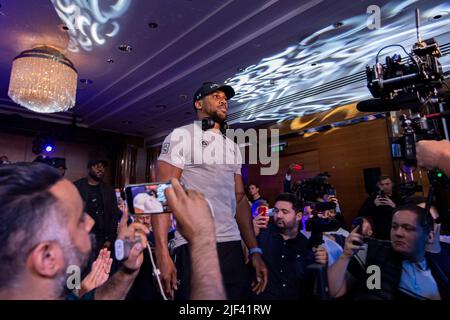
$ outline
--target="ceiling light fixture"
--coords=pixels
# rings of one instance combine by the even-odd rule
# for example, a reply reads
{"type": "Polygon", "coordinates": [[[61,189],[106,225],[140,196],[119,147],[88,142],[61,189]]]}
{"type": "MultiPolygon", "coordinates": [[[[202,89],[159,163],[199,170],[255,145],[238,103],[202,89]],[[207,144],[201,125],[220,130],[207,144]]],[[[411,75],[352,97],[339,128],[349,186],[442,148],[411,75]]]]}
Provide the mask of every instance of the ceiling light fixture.
{"type": "Polygon", "coordinates": [[[106,60],[108,61],[106,62],[110,63],[114,63],[114,60],[110,58],[106,60]]]}
{"type": "Polygon", "coordinates": [[[158,26],[158,24],[154,22],[151,22],[148,24],[149,28],[154,29],[156,29],[158,26]]]}
{"type": "Polygon", "coordinates": [[[62,31],[66,32],[70,29],[69,28],[68,26],[64,24],[60,24],[59,27],[62,31]]]}
{"type": "Polygon", "coordinates": [[[336,30],[337,29],[343,26],[344,25],[343,22],[337,22],[333,24],[333,26],[336,30]]]}
{"type": "Polygon", "coordinates": [[[75,104],[77,84],[77,72],[72,62],[56,49],[48,46],[40,46],[30,50],[24,51],[14,58],[11,73],[8,95],[14,102],[30,110],[41,113],[49,113],[66,111],[72,108],[75,104]]]}

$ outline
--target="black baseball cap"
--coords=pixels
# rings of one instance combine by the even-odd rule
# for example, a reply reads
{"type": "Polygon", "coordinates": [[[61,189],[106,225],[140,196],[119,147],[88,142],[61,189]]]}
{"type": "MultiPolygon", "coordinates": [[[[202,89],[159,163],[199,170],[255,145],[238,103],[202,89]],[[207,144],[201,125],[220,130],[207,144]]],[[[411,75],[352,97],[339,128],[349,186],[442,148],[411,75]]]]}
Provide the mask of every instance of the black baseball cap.
{"type": "Polygon", "coordinates": [[[61,167],[62,167],[67,170],[66,163],[66,159],[64,158],[58,157],[54,157],[52,161],[52,166],[56,168],[61,167]]]}
{"type": "Polygon", "coordinates": [[[221,85],[211,82],[206,82],[195,92],[193,100],[193,101],[195,105],[195,102],[212,93],[216,91],[220,91],[224,92],[227,98],[227,100],[231,99],[235,94],[235,93],[234,89],[230,86],[226,85],[221,85]]]}
{"type": "Polygon", "coordinates": [[[92,159],[91,161],[90,159],[87,165],[87,168],[89,168],[95,165],[100,163],[103,164],[104,167],[107,167],[108,166],[108,162],[106,160],[100,159],[92,159]]]}

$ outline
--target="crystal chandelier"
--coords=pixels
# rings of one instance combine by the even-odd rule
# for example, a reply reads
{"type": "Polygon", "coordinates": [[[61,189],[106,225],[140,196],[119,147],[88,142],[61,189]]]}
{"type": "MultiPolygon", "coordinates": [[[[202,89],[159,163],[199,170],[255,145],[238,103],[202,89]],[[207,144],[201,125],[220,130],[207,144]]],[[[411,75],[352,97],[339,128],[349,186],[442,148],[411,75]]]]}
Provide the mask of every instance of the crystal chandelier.
{"type": "Polygon", "coordinates": [[[41,113],[48,113],[66,111],[75,105],[77,81],[77,72],[72,62],[56,49],[48,46],[40,46],[30,50],[24,51],[13,60],[8,95],[13,101],[22,106],[33,111],[41,113]]]}

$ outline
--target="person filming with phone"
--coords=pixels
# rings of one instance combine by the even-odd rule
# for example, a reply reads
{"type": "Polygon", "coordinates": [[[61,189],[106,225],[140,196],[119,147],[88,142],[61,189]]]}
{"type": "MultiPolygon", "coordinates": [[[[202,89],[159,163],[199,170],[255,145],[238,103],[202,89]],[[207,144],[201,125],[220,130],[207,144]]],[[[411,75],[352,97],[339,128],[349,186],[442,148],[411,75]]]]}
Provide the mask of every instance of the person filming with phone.
{"type": "Polygon", "coordinates": [[[359,211],[358,217],[370,217],[373,222],[375,235],[378,239],[389,240],[390,236],[390,226],[392,218],[392,212],[398,205],[401,199],[400,195],[395,191],[393,182],[390,176],[382,175],[378,178],[377,186],[380,190],[369,196],[359,211]]]}
{"type": "Polygon", "coordinates": [[[448,300],[450,296],[449,278],[450,270],[450,264],[448,259],[441,259],[436,255],[427,251],[427,245],[434,241],[433,220],[425,209],[413,204],[397,207],[393,213],[390,232],[390,241],[385,241],[364,238],[360,231],[361,225],[357,226],[346,239],[344,252],[335,264],[328,268],[328,274],[330,295],[335,298],[348,294],[348,298],[362,300],[398,300],[402,301],[425,300],[448,300]]]}

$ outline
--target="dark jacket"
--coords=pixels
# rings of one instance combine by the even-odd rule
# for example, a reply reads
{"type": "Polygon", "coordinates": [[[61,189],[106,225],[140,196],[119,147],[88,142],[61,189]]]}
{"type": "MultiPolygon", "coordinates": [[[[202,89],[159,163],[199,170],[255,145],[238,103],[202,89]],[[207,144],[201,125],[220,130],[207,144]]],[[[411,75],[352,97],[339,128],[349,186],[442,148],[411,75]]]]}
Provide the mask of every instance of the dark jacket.
{"type": "Polygon", "coordinates": [[[260,300],[302,300],[311,299],[313,295],[314,276],[308,268],[308,266],[314,263],[314,255],[308,246],[308,241],[304,235],[300,233],[296,238],[287,240],[283,239],[278,228],[274,225],[269,225],[267,229],[262,229],[257,238],[258,244],[263,252],[262,256],[266,264],[268,271],[268,283],[265,291],[258,295],[253,295],[251,299],[260,300]]]}
{"type": "MultiPolygon", "coordinates": [[[[117,224],[120,218],[121,214],[117,204],[115,193],[112,187],[108,186],[107,184],[102,181],[99,185],[103,203],[104,215],[103,219],[98,220],[93,217],[96,222],[100,224],[95,229],[100,234],[96,234],[96,239],[103,242],[103,243],[97,243],[97,245],[102,246],[104,242],[106,241],[114,242],[116,237],[117,229],[117,224]]],[[[86,207],[86,202],[88,197],[89,187],[87,178],[83,178],[74,182],[86,207]]]]}
{"type": "MultiPolygon", "coordinates": [[[[377,290],[369,290],[366,285],[367,279],[370,275],[359,264],[354,257],[351,262],[348,270],[355,278],[359,280],[355,290],[349,294],[356,300],[395,300],[400,299],[399,290],[398,289],[400,282],[402,270],[402,263],[404,258],[394,251],[389,242],[385,241],[370,240],[366,260],[366,267],[370,265],[376,265],[380,267],[381,271],[381,289],[377,290]]],[[[450,286],[449,282],[450,268],[450,261],[448,253],[445,249],[438,254],[433,254],[426,251],[425,258],[428,266],[437,284],[442,300],[450,300],[450,286]]]]}
{"type": "MultiPolygon", "coordinates": [[[[388,206],[384,205],[376,206],[374,203],[378,193],[374,193],[368,197],[358,212],[358,216],[363,217],[370,217],[372,220],[376,239],[386,240],[390,240],[390,233],[392,217],[392,214],[395,208],[388,206]]],[[[392,196],[389,197],[398,207],[401,203],[401,199],[400,195],[394,192],[392,196]]]]}

